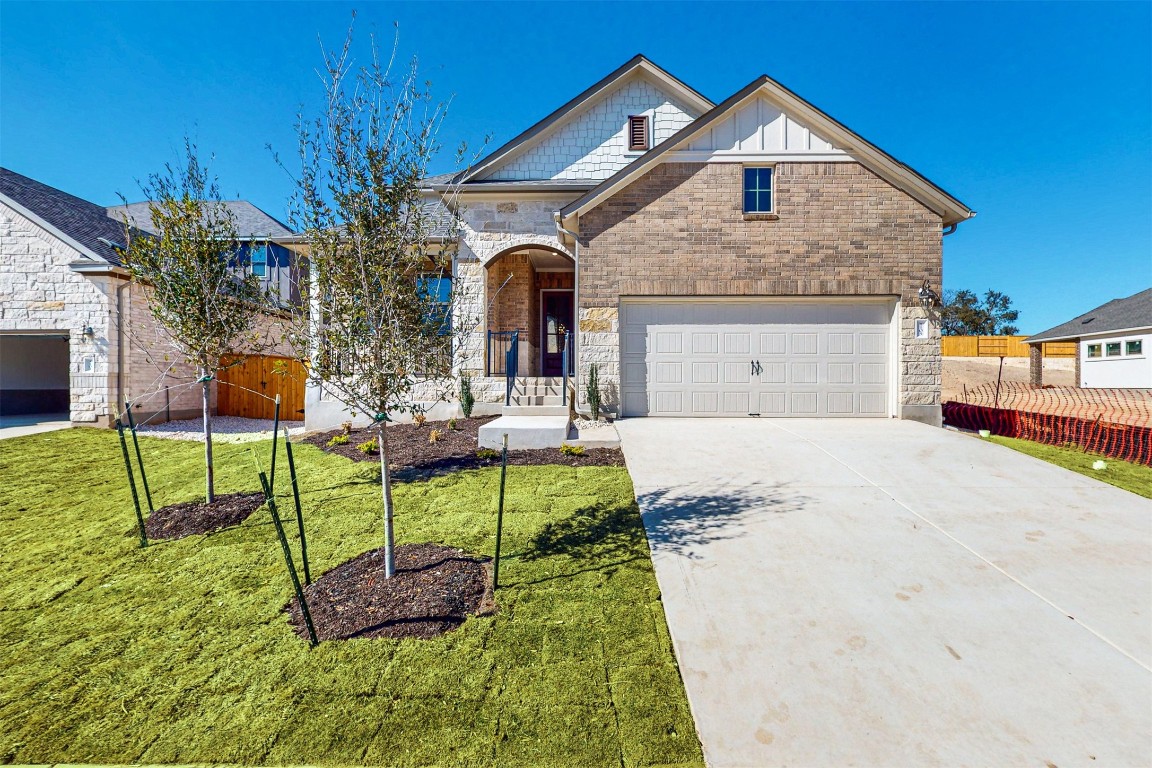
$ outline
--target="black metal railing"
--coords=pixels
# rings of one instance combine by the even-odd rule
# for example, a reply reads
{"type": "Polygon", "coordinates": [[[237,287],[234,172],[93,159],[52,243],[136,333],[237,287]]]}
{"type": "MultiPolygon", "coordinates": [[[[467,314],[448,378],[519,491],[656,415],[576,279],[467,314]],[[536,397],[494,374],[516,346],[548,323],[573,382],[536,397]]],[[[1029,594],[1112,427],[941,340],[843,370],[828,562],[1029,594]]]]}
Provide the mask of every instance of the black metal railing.
{"type": "Polygon", "coordinates": [[[505,405],[510,405],[511,395],[514,387],[514,383],[518,373],[518,343],[519,331],[513,331],[510,343],[506,353],[505,362],[506,396],[505,405]]]}
{"type": "Polygon", "coordinates": [[[571,334],[568,330],[563,333],[562,345],[562,370],[563,374],[562,391],[562,404],[566,406],[568,402],[567,396],[568,392],[568,382],[570,374],[570,366],[573,358],[571,344],[572,346],[572,339],[571,334]]]}
{"type": "Polygon", "coordinates": [[[492,376],[504,375],[506,371],[507,353],[512,343],[514,337],[519,331],[491,331],[487,331],[487,375],[492,376]]]}

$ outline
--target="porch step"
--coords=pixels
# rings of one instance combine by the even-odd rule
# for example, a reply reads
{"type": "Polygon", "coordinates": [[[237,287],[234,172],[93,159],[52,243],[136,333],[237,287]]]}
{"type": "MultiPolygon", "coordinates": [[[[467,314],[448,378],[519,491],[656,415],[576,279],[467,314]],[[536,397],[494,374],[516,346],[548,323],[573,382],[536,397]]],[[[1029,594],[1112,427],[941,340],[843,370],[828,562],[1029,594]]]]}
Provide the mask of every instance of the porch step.
{"type": "Polygon", "coordinates": [[[563,406],[563,399],[559,393],[546,395],[532,395],[513,393],[510,405],[523,406],[563,406]]]}
{"type": "Polygon", "coordinates": [[[569,408],[565,405],[556,404],[550,405],[526,405],[517,404],[504,406],[501,412],[503,416],[567,416],[569,413],[569,408]]]}
{"type": "Polygon", "coordinates": [[[533,449],[555,447],[560,447],[568,436],[570,423],[567,416],[540,416],[506,415],[487,423],[479,428],[478,447],[501,449],[504,434],[508,434],[510,449],[533,449]]]}

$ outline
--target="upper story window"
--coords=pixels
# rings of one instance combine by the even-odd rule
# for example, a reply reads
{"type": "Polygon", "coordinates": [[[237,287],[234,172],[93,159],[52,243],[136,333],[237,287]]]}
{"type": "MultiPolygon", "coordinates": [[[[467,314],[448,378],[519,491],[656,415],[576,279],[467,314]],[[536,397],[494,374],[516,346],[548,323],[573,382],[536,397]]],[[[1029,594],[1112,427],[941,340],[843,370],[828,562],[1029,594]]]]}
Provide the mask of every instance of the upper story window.
{"type": "Polygon", "coordinates": [[[743,212],[748,213],[770,213],[774,212],[773,203],[773,167],[745,167],[743,185],[743,212]]]}
{"type": "Polygon", "coordinates": [[[1087,358],[1097,358],[1101,357],[1102,348],[1101,344],[1087,344],[1087,358]]]}
{"type": "Polygon", "coordinates": [[[1105,344],[1105,353],[1107,357],[1121,356],[1121,346],[1120,342],[1109,342],[1105,344]]]}
{"type": "Polygon", "coordinates": [[[641,151],[650,149],[649,126],[649,118],[645,115],[636,115],[628,117],[628,129],[629,151],[641,151]]]}
{"type": "Polygon", "coordinates": [[[1126,343],[1126,349],[1125,353],[1128,355],[1142,355],[1142,340],[1128,340],[1126,343]]]}

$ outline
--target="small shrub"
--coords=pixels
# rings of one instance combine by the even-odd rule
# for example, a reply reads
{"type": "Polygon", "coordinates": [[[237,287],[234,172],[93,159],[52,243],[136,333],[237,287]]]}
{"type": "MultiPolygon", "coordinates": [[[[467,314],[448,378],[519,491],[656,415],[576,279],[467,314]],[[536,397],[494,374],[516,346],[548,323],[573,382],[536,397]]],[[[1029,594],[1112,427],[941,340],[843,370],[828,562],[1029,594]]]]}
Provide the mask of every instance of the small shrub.
{"type": "Polygon", "coordinates": [[[452,418],[447,421],[447,428],[450,430],[458,430],[458,423],[456,418],[452,418]]]}
{"type": "Polygon", "coordinates": [[[378,443],[374,440],[370,440],[365,442],[361,443],[356,446],[357,450],[366,455],[375,455],[378,451],[378,443]]]}
{"type": "Polygon", "coordinates": [[[331,448],[336,446],[348,444],[349,442],[349,437],[346,433],[344,434],[336,435],[327,441],[326,445],[331,448]]]}
{"type": "Polygon", "coordinates": [[[462,411],[465,418],[470,418],[475,404],[475,399],[471,387],[471,377],[467,375],[462,375],[460,379],[460,402],[462,411]]]}
{"type": "Polygon", "coordinates": [[[586,394],[591,414],[592,420],[599,420],[601,400],[598,378],[598,366],[594,363],[589,366],[589,370],[586,385],[586,394]]]}
{"type": "Polygon", "coordinates": [[[480,448],[476,452],[477,457],[484,460],[490,460],[499,459],[501,456],[501,452],[495,449],[489,448],[480,448]]]}
{"type": "Polygon", "coordinates": [[[353,426],[352,420],[341,422],[341,429],[344,435],[346,436],[351,434],[353,426]]]}
{"type": "Polygon", "coordinates": [[[580,445],[562,444],[560,448],[561,453],[568,456],[581,456],[585,455],[585,447],[580,445]]]}
{"type": "Polygon", "coordinates": [[[413,422],[417,427],[421,427],[425,424],[426,420],[426,416],[422,413],[416,413],[413,417],[413,422]]]}
{"type": "Polygon", "coordinates": [[[442,438],[444,434],[441,430],[437,429],[432,429],[429,434],[429,443],[433,444],[437,442],[442,438]]]}

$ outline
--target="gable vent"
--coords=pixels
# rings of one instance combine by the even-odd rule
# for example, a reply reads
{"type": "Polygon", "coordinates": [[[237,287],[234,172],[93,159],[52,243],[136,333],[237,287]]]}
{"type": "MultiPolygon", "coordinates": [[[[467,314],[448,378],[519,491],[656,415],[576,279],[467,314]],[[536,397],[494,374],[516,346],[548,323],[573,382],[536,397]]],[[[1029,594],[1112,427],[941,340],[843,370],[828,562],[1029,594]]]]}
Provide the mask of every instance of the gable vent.
{"type": "Polygon", "coordinates": [[[646,150],[650,148],[649,141],[648,116],[642,115],[637,115],[628,117],[629,123],[628,131],[629,139],[629,150],[646,150]]]}

